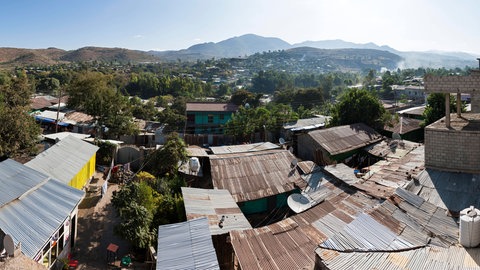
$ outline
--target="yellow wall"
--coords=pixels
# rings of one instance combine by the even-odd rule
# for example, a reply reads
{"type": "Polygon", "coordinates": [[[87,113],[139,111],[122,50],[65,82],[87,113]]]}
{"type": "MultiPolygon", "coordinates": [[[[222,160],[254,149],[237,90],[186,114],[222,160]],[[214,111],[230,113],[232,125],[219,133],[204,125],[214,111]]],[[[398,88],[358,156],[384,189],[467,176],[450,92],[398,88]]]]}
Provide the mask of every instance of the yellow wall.
{"type": "Polygon", "coordinates": [[[95,170],[96,152],[79,172],[72,178],[69,184],[69,185],[78,189],[82,189],[84,187],[95,172],[95,170]]]}

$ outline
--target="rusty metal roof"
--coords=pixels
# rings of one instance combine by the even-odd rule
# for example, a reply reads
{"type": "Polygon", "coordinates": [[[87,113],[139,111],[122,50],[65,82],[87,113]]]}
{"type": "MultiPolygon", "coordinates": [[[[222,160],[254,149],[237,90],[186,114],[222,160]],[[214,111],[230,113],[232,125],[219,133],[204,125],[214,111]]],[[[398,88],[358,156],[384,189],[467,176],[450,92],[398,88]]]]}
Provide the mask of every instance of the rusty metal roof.
{"type": "Polygon", "coordinates": [[[480,269],[478,257],[480,259],[480,249],[465,249],[461,247],[451,246],[447,248],[442,248],[429,246],[416,249],[394,252],[371,252],[367,253],[363,252],[340,252],[319,247],[315,251],[316,255],[321,258],[320,264],[325,267],[321,269],[339,270],[350,269],[362,270],[381,269],[398,270],[409,269],[413,270],[424,269],[480,269]]]}
{"type": "Polygon", "coordinates": [[[399,122],[394,124],[392,127],[388,126],[384,126],[384,129],[391,132],[400,134],[404,134],[408,133],[412,131],[421,129],[422,127],[420,126],[423,121],[418,119],[404,117],[400,117],[399,122]]]}
{"type": "Polygon", "coordinates": [[[187,220],[191,220],[196,218],[203,217],[207,217],[211,235],[217,235],[227,233],[232,230],[236,230],[251,229],[252,227],[241,211],[228,190],[214,189],[205,189],[182,187],[182,193],[184,201],[187,220]]]}
{"type": "Polygon", "coordinates": [[[238,145],[220,146],[210,147],[210,149],[213,153],[217,155],[222,154],[243,153],[250,152],[255,152],[267,150],[277,149],[281,148],[280,146],[270,142],[259,142],[261,143],[244,144],[238,145]]]}
{"type": "Polygon", "coordinates": [[[186,111],[189,112],[234,112],[238,110],[238,106],[234,104],[230,103],[205,102],[187,102],[186,105],[186,111]]]}
{"type": "Polygon", "coordinates": [[[195,146],[191,145],[193,146],[188,146],[186,150],[187,151],[187,155],[191,157],[204,157],[208,156],[208,154],[205,149],[198,146],[195,146]]]}
{"type": "Polygon", "coordinates": [[[212,182],[215,188],[229,190],[236,202],[241,202],[254,200],[294,190],[297,186],[302,187],[306,185],[296,168],[292,169],[291,164],[296,157],[287,150],[272,150],[270,151],[264,151],[247,153],[218,155],[211,155],[210,158],[212,182]]]}
{"type": "Polygon", "coordinates": [[[372,155],[385,159],[399,159],[405,156],[413,150],[418,147],[422,146],[422,144],[404,140],[388,139],[384,140],[368,146],[363,149],[372,155]]]}
{"type": "Polygon", "coordinates": [[[381,135],[371,128],[362,123],[356,123],[358,124],[347,125],[312,131],[307,134],[331,155],[335,155],[345,153],[366,146],[383,139],[381,135]]]}

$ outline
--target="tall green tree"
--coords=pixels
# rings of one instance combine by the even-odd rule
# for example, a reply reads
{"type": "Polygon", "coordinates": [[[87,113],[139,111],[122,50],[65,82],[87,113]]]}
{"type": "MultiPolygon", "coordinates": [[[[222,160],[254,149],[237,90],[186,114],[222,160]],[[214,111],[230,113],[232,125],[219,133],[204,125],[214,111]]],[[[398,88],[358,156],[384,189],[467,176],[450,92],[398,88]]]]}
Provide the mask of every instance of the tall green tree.
{"type": "Polygon", "coordinates": [[[0,156],[13,156],[24,150],[30,152],[34,151],[34,147],[41,132],[40,128],[35,122],[34,118],[28,114],[30,102],[29,98],[34,91],[26,76],[24,73],[14,78],[4,75],[0,87],[0,123],[2,123],[0,126],[0,156]]]}
{"type": "MultiPolygon", "coordinates": [[[[427,100],[427,104],[425,110],[423,114],[424,120],[422,124],[424,127],[431,124],[445,116],[445,95],[447,94],[441,93],[433,93],[428,95],[427,100]]],[[[454,96],[450,96],[450,112],[456,111],[456,104],[457,100],[454,96]]],[[[462,106],[462,111],[464,110],[464,106],[462,106]]]]}
{"type": "Polygon", "coordinates": [[[159,176],[170,175],[174,175],[178,172],[179,164],[186,161],[188,157],[187,155],[185,142],[180,138],[176,132],[173,132],[167,137],[166,142],[163,147],[159,149],[152,153],[147,164],[147,171],[158,177],[159,176]]]}
{"type": "Polygon", "coordinates": [[[98,72],[83,72],[76,75],[68,89],[69,98],[68,102],[68,106],[91,115],[97,120],[100,131],[104,137],[116,137],[127,134],[134,134],[138,130],[134,124],[130,106],[128,102],[128,98],[122,95],[112,84],[112,77],[98,72]]]}
{"type": "Polygon", "coordinates": [[[329,124],[333,126],[343,125],[347,125],[362,122],[374,128],[381,128],[384,124],[384,119],[389,119],[385,117],[386,111],[378,98],[369,91],[365,90],[351,89],[341,97],[339,102],[334,105],[331,110],[331,114],[332,118],[329,124]]]}

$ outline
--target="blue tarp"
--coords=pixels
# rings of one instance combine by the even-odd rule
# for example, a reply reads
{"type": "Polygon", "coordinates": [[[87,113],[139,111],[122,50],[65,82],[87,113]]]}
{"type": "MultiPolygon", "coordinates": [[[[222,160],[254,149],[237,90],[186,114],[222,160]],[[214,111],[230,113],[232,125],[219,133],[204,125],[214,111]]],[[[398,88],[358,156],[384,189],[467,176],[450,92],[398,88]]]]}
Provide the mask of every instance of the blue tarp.
{"type": "MultiPolygon", "coordinates": [[[[55,124],[55,119],[48,118],[40,116],[35,116],[35,120],[40,122],[43,123],[48,123],[55,124]]],[[[58,122],[58,125],[61,126],[65,127],[69,126],[69,123],[62,122],[58,122]]]]}

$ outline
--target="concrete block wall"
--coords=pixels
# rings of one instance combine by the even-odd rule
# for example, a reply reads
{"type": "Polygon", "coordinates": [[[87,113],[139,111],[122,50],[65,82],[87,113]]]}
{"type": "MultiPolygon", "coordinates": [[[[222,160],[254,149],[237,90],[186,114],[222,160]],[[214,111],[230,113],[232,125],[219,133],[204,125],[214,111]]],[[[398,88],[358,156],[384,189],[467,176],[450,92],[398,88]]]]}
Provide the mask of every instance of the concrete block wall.
{"type": "Polygon", "coordinates": [[[480,113],[480,71],[472,70],[472,74],[468,76],[437,76],[429,75],[425,76],[424,81],[425,93],[468,93],[472,95],[472,113],[480,113]]]}
{"type": "Polygon", "coordinates": [[[471,173],[480,173],[480,131],[465,131],[451,130],[428,128],[425,129],[425,166],[429,168],[447,171],[471,173]]]}

